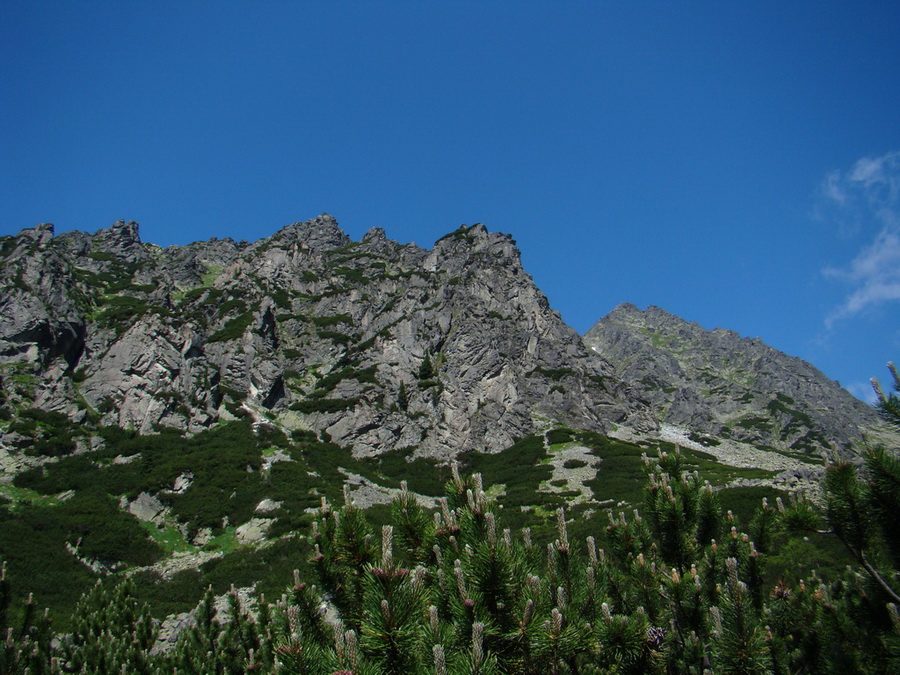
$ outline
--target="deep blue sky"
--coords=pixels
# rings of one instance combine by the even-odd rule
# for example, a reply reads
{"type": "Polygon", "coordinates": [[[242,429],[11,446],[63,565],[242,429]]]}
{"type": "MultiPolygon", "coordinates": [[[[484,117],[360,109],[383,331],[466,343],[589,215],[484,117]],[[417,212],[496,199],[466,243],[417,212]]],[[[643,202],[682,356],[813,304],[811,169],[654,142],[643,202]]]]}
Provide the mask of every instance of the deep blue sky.
{"type": "Polygon", "coordinates": [[[143,240],[167,246],[215,236],[256,240],[291,222],[329,211],[356,240],[371,226],[383,226],[392,239],[427,246],[461,223],[478,223],[515,236],[526,268],[565,320],[582,333],[620,302],[659,306],[708,328],[729,328],[811,362],[861,396],[869,376],[887,377],[884,362],[900,358],[900,5],[894,2],[371,2],[55,2],[4,0],[0,10],[0,235],[46,221],[65,229],[94,231],[120,218],[138,220],[143,240]]]}

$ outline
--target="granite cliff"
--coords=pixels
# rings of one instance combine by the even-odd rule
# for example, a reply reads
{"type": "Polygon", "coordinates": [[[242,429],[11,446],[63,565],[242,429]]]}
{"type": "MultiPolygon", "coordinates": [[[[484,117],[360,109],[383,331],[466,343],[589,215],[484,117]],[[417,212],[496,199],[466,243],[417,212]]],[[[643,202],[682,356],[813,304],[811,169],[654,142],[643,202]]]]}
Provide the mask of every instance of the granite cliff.
{"type": "Polygon", "coordinates": [[[389,240],[382,229],[373,228],[358,242],[352,241],[329,215],[294,224],[254,243],[218,239],[164,248],[141,242],[136,223],[120,221],[91,235],[77,231],[54,235],[53,225],[41,225],[0,241],[0,372],[6,392],[3,405],[29,406],[145,433],[164,426],[195,432],[242,413],[270,420],[288,430],[305,429],[352,448],[358,456],[414,446],[419,454],[442,457],[473,449],[498,450],[553,423],[607,433],[613,424],[649,431],[657,424],[645,405],[616,377],[609,363],[587,348],[576,333],[564,323],[522,268],[517,247],[509,236],[489,232],[481,225],[463,226],[437,241],[431,250],[389,240]]]}

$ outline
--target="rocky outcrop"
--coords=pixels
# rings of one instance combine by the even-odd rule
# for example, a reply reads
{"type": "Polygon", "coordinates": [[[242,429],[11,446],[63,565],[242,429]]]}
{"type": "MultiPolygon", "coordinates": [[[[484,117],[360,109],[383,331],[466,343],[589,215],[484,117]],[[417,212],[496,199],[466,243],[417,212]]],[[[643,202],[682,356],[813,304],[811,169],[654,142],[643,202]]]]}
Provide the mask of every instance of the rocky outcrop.
{"type": "Polygon", "coordinates": [[[862,403],[807,362],[788,356],[764,344],[760,339],[743,338],[733,331],[718,329],[708,331],[652,305],[645,312],[630,304],[622,304],[602,319],[584,335],[584,342],[593,351],[615,365],[615,372],[651,403],[659,421],[681,426],[702,434],[804,453],[849,452],[866,431],[882,429],[881,421],[872,408],[862,403]]]}
{"type": "Polygon", "coordinates": [[[66,287],[68,267],[65,252],[55,245],[53,225],[46,224],[25,230],[17,237],[0,238],[0,255],[3,261],[0,273],[0,356],[3,361],[46,369],[61,356],[67,367],[79,359],[84,345],[85,329],[83,317],[74,299],[66,287]]]}
{"type": "Polygon", "coordinates": [[[0,240],[0,378],[32,378],[7,404],[34,406],[147,432],[164,425],[195,431],[236,415],[249,414],[288,429],[307,429],[366,455],[413,446],[419,455],[448,456],[472,449],[500,450],[518,438],[557,423],[604,432],[614,424],[652,431],[657,423],[643,403],[556,313],[522,268],[514,240],[478,225],[456,229],[428,249],[392,241],[377,227],[354,243],[329,215],[294,224],[252,244],[218,239],[165,249],[141,242],[137,224],[121,221],[94,234],[68,233],[56,237],[48,224],[0,240]]]}
{"type": "Polygon", "coordinates": [[[160,523],[164,522],[166,507],[161,503],[157,497],[146,492],[142,492],[131,502],[126,504],[127,510],[138,519],[145,522],[160,523]]]}
{"type": "MultiPolygon", "coordinates": [[[[358,455],[415,447],[417,454],[446,457],[471,449],[497,450],[555,423],[607,433],[616,425],[640,433],[655,432],[662,421],[708,435],[800,452],[846,449],[880,422],[871,410],[807,364],[727,330],[707,331],[652,306],[645,311],[623,304],[581,338],[556,313],[522,267],[514,240],[478,225],[458,228],[427,249],[390,240],[383,229],[373,228],[358,242],[352,241],[329,215],[295,223],[253,243],[221,239],[164,248],[141,242],[137,223],[121,221],[96,233],[70,232],[56,236],[52,225],[40,225],[0,239],[0,407],[34,407],[145,432],[164,426],[198,431],[223,420],[246,414],[290,430],[304,430],[352,447],[358,455]]],[[[18,438],[11,434],[0,442],[14,452],[18,438]]]]}

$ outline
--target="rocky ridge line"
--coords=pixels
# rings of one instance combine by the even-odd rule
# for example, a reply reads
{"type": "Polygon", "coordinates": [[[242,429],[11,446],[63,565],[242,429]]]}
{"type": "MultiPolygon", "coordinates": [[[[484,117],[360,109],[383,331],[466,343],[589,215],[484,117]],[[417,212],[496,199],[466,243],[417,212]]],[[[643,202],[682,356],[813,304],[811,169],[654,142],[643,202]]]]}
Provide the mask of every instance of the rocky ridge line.
{"type": "Polygon", "coordinates": [[[800,455],[852,454],[857,451],[867,433],[875,439],[893,437],[872,407],[863,403],[808,363],[775,350],[756,338],[743,338],[731,330],[706,330],[652,305],[643,311],[630,304],[621,304],[584,334],[584,344],[615,366],[615,373],[649,401],[660,423],[686,428],[713,453],[713,444],[731,440],[800,455]]]}
{"type": "MultiPolygon", "coordinates": [[[[197,431],[250,410],[292,431],[308,431],[352,448],[360,456],[415,446],[419,455],[448,456],[472,449],[496,450],[554,423],[605,432],[619,423],[647,431],[657,428],[653,418],[606,361],[587,349],[522,269],[518,250],[510,236],[489,232],[481,225],[463,226],[439,240],[430,250],[389,240],[381,228],[373,228],[358,242],[351,241],[330,215],[286,227],[252,244],[224,239],[163,248],[140,242],[137,224],[121,221],[96,233],[69,232],[55,236],[52,225],[41,225],[0,241],[0,376],[10,392],[0,404],[29,406],[62,413],[76,422],[88,420],[149,432],[162,426],[197,431]]],[[[14,449],[27,440],[8,435],[0,441],[14,449]]]]}

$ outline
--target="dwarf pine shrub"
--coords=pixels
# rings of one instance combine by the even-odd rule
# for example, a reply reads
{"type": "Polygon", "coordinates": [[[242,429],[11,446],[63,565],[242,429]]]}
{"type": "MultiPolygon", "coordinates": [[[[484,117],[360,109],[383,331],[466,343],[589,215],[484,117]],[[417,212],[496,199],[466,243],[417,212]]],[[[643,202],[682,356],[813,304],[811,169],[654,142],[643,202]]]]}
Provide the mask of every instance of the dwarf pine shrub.
{"type": "Polygon", "coordinates": [[[630,513],[609,511],[606,529],[580,541],[569,536],[571,522],[564,508],[557,509],[555,536],[539,544],[527,528],[516,533],[504,527],[502,512],[485,490],[479,475],[453,474],[435,508],[428,508],[404,485],[391,506],[392,523],[376,531],[346,489],[341,506],[322,498],[311,531],[313,578],[303,579],[298,572],[282,597],[270,605],[262,598],[248,605],[232,590],[226,609],[217,613],[209,590],[171,653],[150,654],[154,629],[143,606],[134,600],[129,582],[95,588],[77,607],[74,631],[51,644],[52,632],[27,603],[23,621],[10,625],[11,589],[4,575],[0,587],[0,623],[6,635],[2,672],[275,673],[306,675],[399,675],[661,673],[891,673],[900,670],[900,619],[897,608],[899,531],[895,525],[900,499],[900,462],[887,450],[871,450],[861,468],[839,463],[829,468],[824,481],[826,500],[824,519],[806,502],[762,504],[745,528],[731,512],[723,513],[716,492],[676,452],[644,458],[647,480],[641,509],[630,513]],[[772,580],[766,565],[785,533],[819,529],[825,523],[858,563],[837,579],[823,580],[813,571],[799,581],[772,580]]]}

